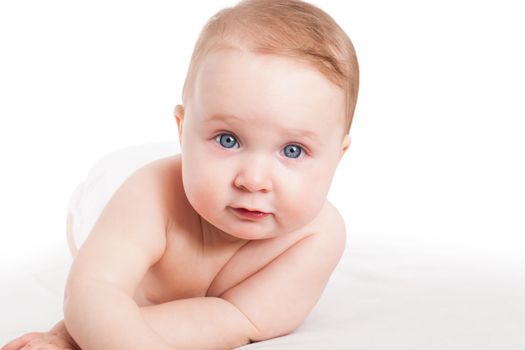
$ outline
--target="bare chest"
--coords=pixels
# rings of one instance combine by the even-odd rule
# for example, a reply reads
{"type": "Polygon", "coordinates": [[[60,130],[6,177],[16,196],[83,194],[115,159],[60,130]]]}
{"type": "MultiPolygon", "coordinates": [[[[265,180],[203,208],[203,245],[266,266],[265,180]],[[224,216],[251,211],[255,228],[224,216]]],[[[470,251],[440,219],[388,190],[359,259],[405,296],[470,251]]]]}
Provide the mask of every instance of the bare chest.
{"type": "Polygon", "coordinates": [[[162,258],[148,270],[136,292],[135,299],[139,306],[157,304],[179,299],[198,297],[219,297],[229,289],[245,280],[265,266],[295,243],[306,236],[308,230],[289,234],[284,237],[249,242],[234,251],[205,251],[198,243],[198,239],[192,239],[190,232],[168,232],[166,251],[162,258]]]}

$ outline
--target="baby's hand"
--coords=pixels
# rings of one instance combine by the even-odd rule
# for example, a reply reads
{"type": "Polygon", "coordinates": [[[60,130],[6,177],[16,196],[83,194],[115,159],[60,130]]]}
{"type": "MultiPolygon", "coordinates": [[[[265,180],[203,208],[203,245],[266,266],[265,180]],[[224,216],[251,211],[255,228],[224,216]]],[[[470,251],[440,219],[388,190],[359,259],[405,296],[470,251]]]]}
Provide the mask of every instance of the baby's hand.
{"type": "Polygon", "coordinates": [[[25,334],[15,339],[0,349],[1,350],[81,350],[76,343],[66,330],[63,320],[58,323],[48,332],[33,332],[25,334]]]}

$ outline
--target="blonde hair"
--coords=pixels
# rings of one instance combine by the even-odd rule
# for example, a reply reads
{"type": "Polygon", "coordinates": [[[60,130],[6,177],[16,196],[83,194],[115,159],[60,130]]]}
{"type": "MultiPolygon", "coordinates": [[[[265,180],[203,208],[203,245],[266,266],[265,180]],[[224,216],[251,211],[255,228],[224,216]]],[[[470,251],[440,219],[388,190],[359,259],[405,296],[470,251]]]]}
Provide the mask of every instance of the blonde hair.
{"type": "Polygon", "coordinates": [[[226,48],[239,48],[262,54],[274,54],[300,60],[313,66],[333,83],[343,89],[346,94],[345,133],[349,133],[356,105],[359,85],[359,69],[355,50],[349,37],[329,15],[315,6],[299,0],[243,0],[233,7],[222,9],[206,22],[195,45],[183,90],[183,101],[186,102],[188,91],[193,89],[194,80],[200,62],[210,52],[226,48]]]}

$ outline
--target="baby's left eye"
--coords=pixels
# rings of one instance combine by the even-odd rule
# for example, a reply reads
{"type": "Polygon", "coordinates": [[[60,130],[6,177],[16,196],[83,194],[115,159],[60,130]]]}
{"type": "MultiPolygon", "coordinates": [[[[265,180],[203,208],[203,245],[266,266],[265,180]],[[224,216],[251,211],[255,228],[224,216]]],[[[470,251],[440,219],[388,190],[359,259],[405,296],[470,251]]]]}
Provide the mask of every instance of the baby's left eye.
{"type": "Polygon", "coordinates": [[[303,149],[301,146],[293,144],[289,145],[287,145],[284,149],[284,153],[286,157],[293,158],[299,158],[302,153],[303,153],[303,149]]]}

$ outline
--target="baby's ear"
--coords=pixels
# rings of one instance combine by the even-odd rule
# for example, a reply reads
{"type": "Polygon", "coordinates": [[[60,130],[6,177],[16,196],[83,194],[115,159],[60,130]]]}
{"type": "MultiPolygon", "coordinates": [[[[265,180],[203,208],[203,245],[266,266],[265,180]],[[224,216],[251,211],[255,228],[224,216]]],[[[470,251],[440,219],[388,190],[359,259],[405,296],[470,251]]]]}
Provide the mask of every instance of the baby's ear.
{"type": "Polygon", "coordinates": [[[174,115],[176,119],[178,130],[179,140],[181,143],[182,139],[182,134],[184,115],[184,107],[181,105],[176,105],[174,109],[174,115]]]}
{"type": "Polygon", "coordinates": [[[348,149],[351,143],[351,139],[349,135],[350,134],[345,134],[345,135],[341,144],[340,159],[342,158],[342,157],[348,149]]]}

